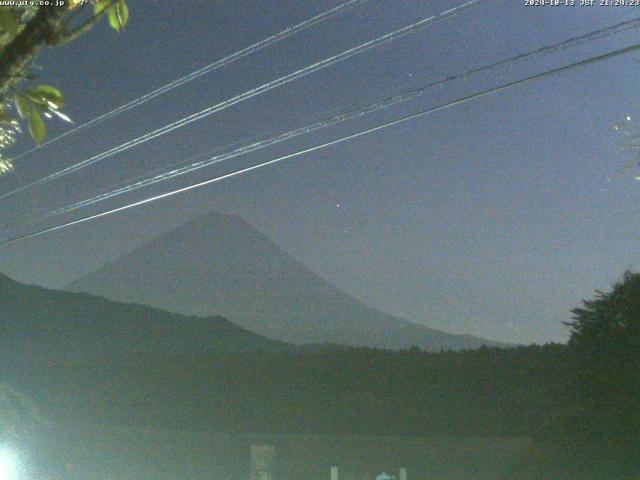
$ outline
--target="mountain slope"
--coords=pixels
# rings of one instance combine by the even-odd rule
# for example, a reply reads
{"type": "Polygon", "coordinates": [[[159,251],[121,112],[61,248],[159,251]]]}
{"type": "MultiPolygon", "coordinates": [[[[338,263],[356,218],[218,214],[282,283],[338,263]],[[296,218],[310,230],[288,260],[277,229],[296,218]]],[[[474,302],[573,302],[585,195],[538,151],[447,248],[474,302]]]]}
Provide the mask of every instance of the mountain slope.
{"type": "Polygon", "coordinates": [[[19,362],[66,361],[85,359],[104,359],[133,354],[196,354],[200,353],[221,354],[289,349],[286,345],[260,336],[239,327],[221,317],[200,318],[181,315],[139,305],[119,303],[87,294],[58,291],[22,284],[0,274],[0,349],[4,362],[15,361],[19,362]]]}
{"type": "Polygon", "coordinates": [[[414,345],[429,350],[473,348],[496,343],[470,336],[449,334],[385,314],[360,302],[326,282],[241,219],[233,215],[210,214],[198,218],[141,246],[129,253],[70,284],[67,289],[100,295],[119,301],[140,303],[176,312],[199,316],[223,315],[239,325],[264,335],[293,343],[332,343],[398,349],[414,345]]]}

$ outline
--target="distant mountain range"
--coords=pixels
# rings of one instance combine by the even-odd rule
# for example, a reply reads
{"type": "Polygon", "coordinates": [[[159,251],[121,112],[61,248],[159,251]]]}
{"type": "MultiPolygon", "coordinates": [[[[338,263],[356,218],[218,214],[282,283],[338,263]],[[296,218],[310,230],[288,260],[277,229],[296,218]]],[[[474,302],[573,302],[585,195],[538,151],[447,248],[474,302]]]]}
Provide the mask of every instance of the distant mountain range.
{"type": "Polygon", "coordinates": [[[415,346],[428,350],[477,348],[483,345],[495,346],[499,343],[468,335],[450,334],[386,314],[368,306],[330,284],[311,271],[239,217],[214,213],[200,217],[152,240],[67,286],[70,291],[91,293],[121,302],[143,304],[169,311],[206,317],[221,315],[243,327],[267,337],[297,344],[317,344],[321,343],[399,349],[415,346]]]}
{"type": "Polygon", "coordinates": [[[565,379],[570,378],[574,363],[566,346],[533,347],[514,349],[478,349],[461,352],[429,353],[410,349],[399,352],[318,344],[297,347],[254,334],[220,317],[190,317],[134,304],[124,304],[83,293],[72,293],[25,285],[0,275],[0,405],[5,385],[29,400],[14,407],[21,397],[7,397],[27,429],[30,415],[54,422],[196,430],[205,429],[220,432],[418,435],[528,435],[532,428],[545,423],[543,417],[566,403],[565,379]]]}
{"type": "Polygon", "coordinates": [[[140,305],[119,303],[87,294],[50,290],[20,283],[0,274],[0,349],[3,363],[51,363],[116,358],[139,355],[147,356],[153,355],[220,354],[267,351],[282,351],[294,348],[281,342],[268,339],[237,326],[222,317],[195,318],[140,305]]]}

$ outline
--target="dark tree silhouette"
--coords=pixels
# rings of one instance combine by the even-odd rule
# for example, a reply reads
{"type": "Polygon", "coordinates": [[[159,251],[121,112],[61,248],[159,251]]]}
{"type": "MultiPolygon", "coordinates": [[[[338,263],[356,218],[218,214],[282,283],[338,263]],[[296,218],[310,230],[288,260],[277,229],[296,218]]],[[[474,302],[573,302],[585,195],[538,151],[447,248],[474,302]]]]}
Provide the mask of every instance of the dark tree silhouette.
{"type": "Polygon", "coordinates": [[[608,294],[597,290],[595,299],[583,301],[583,307],[573,309],[574,321],[567,324],[572,328],[570,345],[575,351],[579,360],[578,383],[580,394],[579,402],[599,435],[615,436],[640,435],[640,273],[627,271],[620,282],[615,283],[608,294]]]}

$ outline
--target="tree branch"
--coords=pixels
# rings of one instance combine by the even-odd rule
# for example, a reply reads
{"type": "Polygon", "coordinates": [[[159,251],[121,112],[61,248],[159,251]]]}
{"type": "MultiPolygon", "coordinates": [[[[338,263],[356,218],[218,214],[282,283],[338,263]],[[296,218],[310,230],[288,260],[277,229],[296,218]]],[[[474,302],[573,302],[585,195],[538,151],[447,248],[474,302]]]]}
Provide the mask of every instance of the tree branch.
{"type": "Polygon", "coordinates": [[[66,8],[47,6],[41,6],[33,18],[28,22],[20,33],[0,52],[0,99],[4,98],[8,87],[19,71],[23,70],[32,59],[39,49],[55,40],[60,28],[60,20],[66,12],[66,8]]]}
{"type": "Polygon", "coordinates": [[[50,46],[58,46],[63,45],[70,42],[74,40],[78,37],[92,28],[104,15],[108,9],[104,9],[99,14],[95,14],[80,25],[75,28],[71,30],[64,30],[63,32],[59,33],[56,39],[49,43],[50,46]]]}

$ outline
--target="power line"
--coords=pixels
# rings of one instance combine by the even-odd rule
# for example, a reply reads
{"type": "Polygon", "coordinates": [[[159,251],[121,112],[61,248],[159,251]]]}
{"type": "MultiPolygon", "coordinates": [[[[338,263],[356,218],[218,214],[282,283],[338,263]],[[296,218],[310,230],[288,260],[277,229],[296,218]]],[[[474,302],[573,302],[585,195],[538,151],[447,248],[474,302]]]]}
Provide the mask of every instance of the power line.
{"type": "Polygon", "coordinates": [[[42,185],[87,167],[106,158],[110,157],[208,116],[297,79],[318,71],[376,47],[396,40],[419,29],[458,14],[469,8],[489,0],[470,0],[465,3],[419,21],[352,48],[303,68],[243,93],[146,134],[83,161],[13,190],[0,196],[1,200],[28,189],[42,185]]]}
{"type": "Polygon", "coordinates": [[[31,219],[39,220],[66,213],[104,201],[110,198],[193,172],[202,168],[290,140],[296,137],[364,116],[419,97],[434,88],[444,86],[455,81],[466,79],[476,74],[483,73],[505,65],[512,66],[517,62],[577,46],[640,26],[640,18],[636,18],[550,45],[545,46],[456,75],[409,90],[397,95],[388,97],[357,109],[342,112],[329,118],[242,146],[230,151],[216,155],[208,159],[179,168],[177,167],[193,160],[179,162],[171,166],[171,171],[164,167],[159,174],[138,176],[132,184],[130,179],[122,186],[109,189],[105,192],[56,209],[31,219]]]}
{"type": "Polygon", "coordinates": [[[74,135],[90,127],[95,126],[105,121],[130,110],[191,81],[224,67],[244,57],[257,52],[267,47],[275,44],[339,14],[369,1],[370,0],[350,0],[333,8],[273,35],[190,73],[162,86],[112,110],[67,131],[33,148],[18,155],[11,160],[15,162],[46,146],[54,143],[66,137],[74,135]]]}
{"type": "Polygon", "coordinates": [[[32,238],[55,231],[136,207],[207,185],[271,165],[356,138],[411,120],[415,119],[495,93],[561,73],[640,50],[640,43],[632,46],[613,51],[562,67],[557,68],[519,80],[473,94],[447,103],[398,118],[352,134],[267,161],[226,174],[150,197],[99,213],[89,215],[54,226],[45,228],[28,234],[19,235],[0,242],[0,246],[21,240],[32,238]]]}

